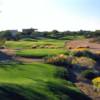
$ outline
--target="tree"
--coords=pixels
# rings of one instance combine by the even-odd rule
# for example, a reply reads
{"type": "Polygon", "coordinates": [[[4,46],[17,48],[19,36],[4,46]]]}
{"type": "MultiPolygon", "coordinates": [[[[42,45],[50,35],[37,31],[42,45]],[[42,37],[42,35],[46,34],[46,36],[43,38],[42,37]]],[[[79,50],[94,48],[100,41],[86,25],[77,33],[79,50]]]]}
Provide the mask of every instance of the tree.
{"type": "Polygon", "coordinates": [[[6,39],[5,38],[1,38],[0,36],[0,48],[4,48],[4,43],[5,45],[6,39]]]}
{"type": "Polygon", "coordinates": [[[0,47],[2,47],[5,43],[5,39],[0,39],[0,47]]]}
{"type": "Polygon", "coordinates": [[[4,33],[2,32],[0,32],[0,47],[4,46],[4,45],[6,41],[6,39],[4,37],[4,33]]]}

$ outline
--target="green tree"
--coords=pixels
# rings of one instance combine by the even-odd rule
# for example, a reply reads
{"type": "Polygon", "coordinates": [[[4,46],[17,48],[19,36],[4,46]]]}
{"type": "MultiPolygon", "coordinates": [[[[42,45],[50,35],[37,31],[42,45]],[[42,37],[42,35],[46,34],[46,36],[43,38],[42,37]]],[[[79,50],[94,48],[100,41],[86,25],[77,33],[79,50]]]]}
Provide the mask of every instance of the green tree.
{"type": "Polygon", "coordinates": [[[0,47],[1,47],[5,44],[6,40],[4,37],[4,32],[0,32],[0,47]]]}
{"type": "Polygon", "coordinates": [[[6,41],[6,39],[2,38],[0,38],[0,47],[3,47],[6,41]]]}

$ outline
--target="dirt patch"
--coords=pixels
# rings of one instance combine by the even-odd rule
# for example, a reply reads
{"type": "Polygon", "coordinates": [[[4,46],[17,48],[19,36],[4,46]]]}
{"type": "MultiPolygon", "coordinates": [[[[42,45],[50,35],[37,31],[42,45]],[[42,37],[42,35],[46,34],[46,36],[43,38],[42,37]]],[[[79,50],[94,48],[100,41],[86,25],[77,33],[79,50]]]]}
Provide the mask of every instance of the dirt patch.
{"type": "Polygon", "coordinates": [[[87,83],[79,82],[80,83],[75,83],[75,84],[81,91],[87,95],[93,100],[100,100],[100,93],[95,91],[96,90],[94,90],[92,85],[87,83]]]}
{"type": "Polygon", "coordinates": [[[65,43],[65,48],[71,49],[82,48],[88,48],[90,51],[95,52],[99,52],[100,50],[100,44],[91,42],[90,43],[91,39],[85,39],[83,40],[75,40],[68,42],[65,43]]]}
{"type": "Polygon", "coordinates": [[[15,51],[17,50],[11,49],[1,49],[0,51],[6,54],[11,56],[14,55],[15,55],[15,51]]]}
{"type": "Polygon", "coordinates": [[[16,59],[14,60],[20,61],[26,63],[39,62],[43,62],[45,60],[36,58],[31,58],[19,57],[18,56],[14,58],[16,59]]]}

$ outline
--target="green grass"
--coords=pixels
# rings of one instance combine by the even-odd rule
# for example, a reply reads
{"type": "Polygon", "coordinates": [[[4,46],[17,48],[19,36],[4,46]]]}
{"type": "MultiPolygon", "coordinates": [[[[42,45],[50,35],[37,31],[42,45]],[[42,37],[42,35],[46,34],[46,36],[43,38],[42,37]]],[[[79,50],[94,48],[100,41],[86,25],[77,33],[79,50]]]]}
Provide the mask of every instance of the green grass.
{"type": "MultiPolygon", "coordinates": [[[[37,63],[26,64],[22,63],[10,62],[9,64],[5,64],[5,61],[4,63],[0,63],[0,100],[89,100],[89,98],[80,92],[81,91],[72,84],[72,83],[65,79],[66,76],[67,78],[68,73],[66,69],[61,67],[57,67],[52,65],[47,64],[37,63]]],[[[28,41],[7,41],[5,45],[6,45],[6,47],[14,49],[21,48],[22,48],[22,50],[18,50],[16,51],[16,55],[27,57],[41,57],[54,56],[60,54],[65,54],[66,52],[63,48],[65,40],[60,40],[48,39],[44,39],[46,40],[28,41]],[[37,45],[40,46],[45,45],[47,44],[51,44],[57,47],[61,47],[59,49],[41,48],[43,49],[37,48],[39,49],[31,49],[33,45],[37,45]]],[[[75,38],[73,37],[68,37],[71,38],[75,38]]]]}
{"type": "Polygon", "coordinates": [[[54,56],[60,54],[64,54],[66,51],[62,49],[29,49],[25,50],[20,50],[16,51],[16,55],[20,56],[29,57],[41,57],[54,56]]]}
{"type": "Polygon", "coordinates": [[[48,44],[52,44],[54,46],[60,48],[58,47],[63,48],[64,46],[65,41],[68,41],[78,39],[84,39],[84,36],[67,36],[65,37],[64,37],[60,39],[51,39],[43,38],[45,39],[40,39],[32,40],[31,38],[31,41],[24,40],[16,41],[6,41],[6,45],[5,43],[6,47],[15,49],[18,48],[25,48],[23,49],[28,48],[32,48],[33,45],[44,46],[42,45],[48,44]]]}
{"type": "Polygon", "coordinates": [[[79,36],[81,35],[77,36],[78,35],[74,36],[76,35],[71,35],[63,37],[60,39],[65,40],[71,40],[84,39],[86,37],[83,36],[79,36]]]}
{"type": "Polygon", "coordinates": [[[46,44],[51,44],[56,47],[63,47],[64,45],[65,40],[64,42],[64,40],[60,40],[48,39],[46,39],[44,40],[29,41],[22,41],[24,40],[20,41],[6,41],[6,45],[5,43],[6,47],[15,49],[18,48],[22,48],[26,49],[27,48],[32,48],[33,45],[37,45],[38,47],[46,44]]]}
{"type": "Polygon", "coordinates": [[[60,76],[64,73],[65,69],[63,68],[58,68],[54,66],[46,64],[37,63],[33,63],[31,64],[1,64],[0,67],[0,100],[85,100],[87,97],[82,94],[71,82],[65,80],[60,76]]]}

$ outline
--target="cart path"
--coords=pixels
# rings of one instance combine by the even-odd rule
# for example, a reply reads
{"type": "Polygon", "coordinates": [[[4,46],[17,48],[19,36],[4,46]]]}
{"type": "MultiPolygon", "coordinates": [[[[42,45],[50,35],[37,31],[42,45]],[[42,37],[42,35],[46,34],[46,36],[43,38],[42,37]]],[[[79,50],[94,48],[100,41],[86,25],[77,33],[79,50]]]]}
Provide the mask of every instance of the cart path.
{"type": "Polygon", "coordinates": [[[27,63],[38,62],[42,62],[45,61],[41,58],[36,58],[32,57],[34,58],[30,58],[24,57],[16,56],[16,50],[12,49],[4,49],[0,50],[1,51],[10,56],[12,56],[13,59],[19,61],[27,63]]]}

